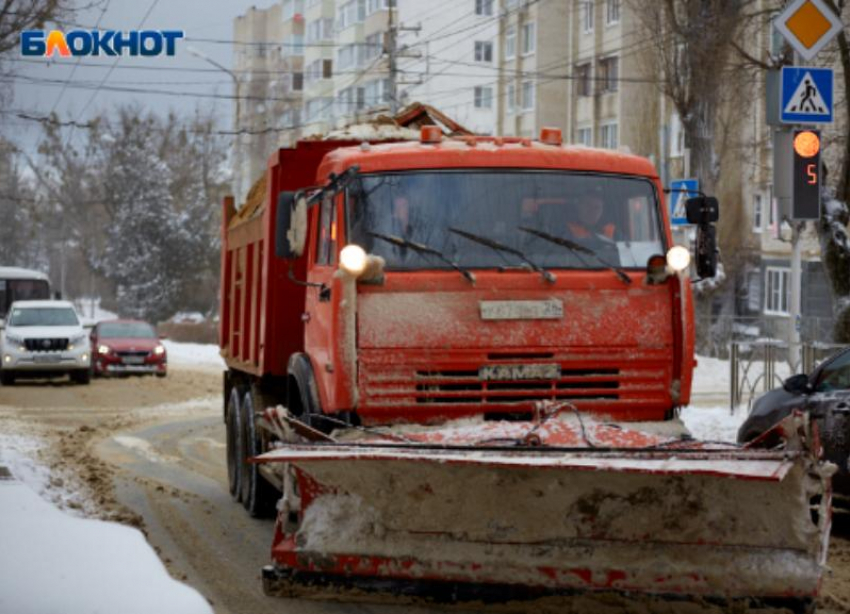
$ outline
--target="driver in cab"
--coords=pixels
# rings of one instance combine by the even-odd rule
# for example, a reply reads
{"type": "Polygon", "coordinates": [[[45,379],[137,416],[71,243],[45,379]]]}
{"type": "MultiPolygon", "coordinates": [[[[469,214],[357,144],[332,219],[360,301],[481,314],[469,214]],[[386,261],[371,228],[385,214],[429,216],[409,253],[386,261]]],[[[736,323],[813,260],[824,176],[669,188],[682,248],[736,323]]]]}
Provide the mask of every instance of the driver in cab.
{"type": "Polygon", "coordinates": [[[615,224],[601,222],[604,212],[605,204],[601,196],[595,192],[587,192],[578,197],[575,207],[575,216],[567,224],[567,228],[572,238],[580,241],[597,240],[612,242],[615,238],[615,224]]]}

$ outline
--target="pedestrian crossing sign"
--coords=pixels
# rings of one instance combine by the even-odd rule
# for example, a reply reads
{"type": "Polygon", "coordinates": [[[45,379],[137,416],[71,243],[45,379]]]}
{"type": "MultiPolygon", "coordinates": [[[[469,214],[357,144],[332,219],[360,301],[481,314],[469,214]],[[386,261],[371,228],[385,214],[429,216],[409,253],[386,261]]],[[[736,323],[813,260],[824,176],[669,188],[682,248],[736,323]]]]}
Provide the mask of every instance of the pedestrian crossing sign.
{"type": "Polygon", "coordinates": [[[688,224],[686,209],[687,199],[699,196],[699,183],[697,179],[677,179],[671,181],[669,202],[671,223],[673,226],[686,225],[688,224]]]}
{"type": "Polygon", "coordinates": [[[832,69],[794,66],[784,66],[781,73],[781,88],[780,121],[787,124],[825,124],[833,122],[833,110],[834,74],[832,69]]]}

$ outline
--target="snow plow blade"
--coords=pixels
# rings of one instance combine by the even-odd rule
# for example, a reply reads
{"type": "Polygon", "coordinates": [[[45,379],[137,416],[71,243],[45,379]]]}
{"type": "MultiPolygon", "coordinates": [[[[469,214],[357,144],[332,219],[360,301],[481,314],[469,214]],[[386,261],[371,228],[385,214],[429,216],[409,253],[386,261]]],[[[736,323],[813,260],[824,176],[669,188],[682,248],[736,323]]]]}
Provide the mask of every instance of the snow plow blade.
{"type": "Polygon", "coordinates": [[[658,425],[633,425],[596,422],[577,414],[536,422],[497,423],[464,421],[439,427],[397,427],[389,433],[286,446],[257,458],[256,462],[290,463],[272,550],[273,564],[263,570],[266,593],[281,596],[305,595],[304,587],[352,587],[431,597],[487,599],[487,595],[525,595],[607,593],[654,598],[807,603],[818,594],[825,561],[830,523],[830,465],[818,460],[818,442],[806,415],[793,414],[749,447],[701,442],[659,431],[658,425]],[[772,448],[757,448],[769,440],[772,448]]]}

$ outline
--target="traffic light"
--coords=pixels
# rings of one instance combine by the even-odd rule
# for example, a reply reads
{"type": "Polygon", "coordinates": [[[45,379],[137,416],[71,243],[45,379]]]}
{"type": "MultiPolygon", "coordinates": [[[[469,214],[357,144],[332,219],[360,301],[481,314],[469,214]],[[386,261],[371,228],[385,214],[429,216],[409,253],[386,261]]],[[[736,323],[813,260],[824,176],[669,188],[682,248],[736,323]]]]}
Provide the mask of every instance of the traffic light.
{"type": "Polygon", "coordinates": [[[820,218],[820,201],[821,167],[820,159],[821,143],[819,130],[795,130],[793,136],[793,158],[792,219],[799,220],[816,220],[820,218]]]}

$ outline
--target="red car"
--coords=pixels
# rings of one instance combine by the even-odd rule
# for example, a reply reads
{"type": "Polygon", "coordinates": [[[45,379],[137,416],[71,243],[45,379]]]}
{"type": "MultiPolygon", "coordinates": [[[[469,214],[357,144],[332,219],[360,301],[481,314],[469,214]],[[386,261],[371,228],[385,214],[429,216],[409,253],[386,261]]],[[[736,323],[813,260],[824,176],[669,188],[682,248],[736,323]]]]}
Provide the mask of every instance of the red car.
{"type": "Polygon", "coordinates": [[[153,327],[146,322],[133,320],[112,320],[98,323],[91,332],[92,352],[92,369],[95,376],[103,376],[121,374],[154,374],[161,378],[167,375],[167,357],[166,350],[153,327]]]}

